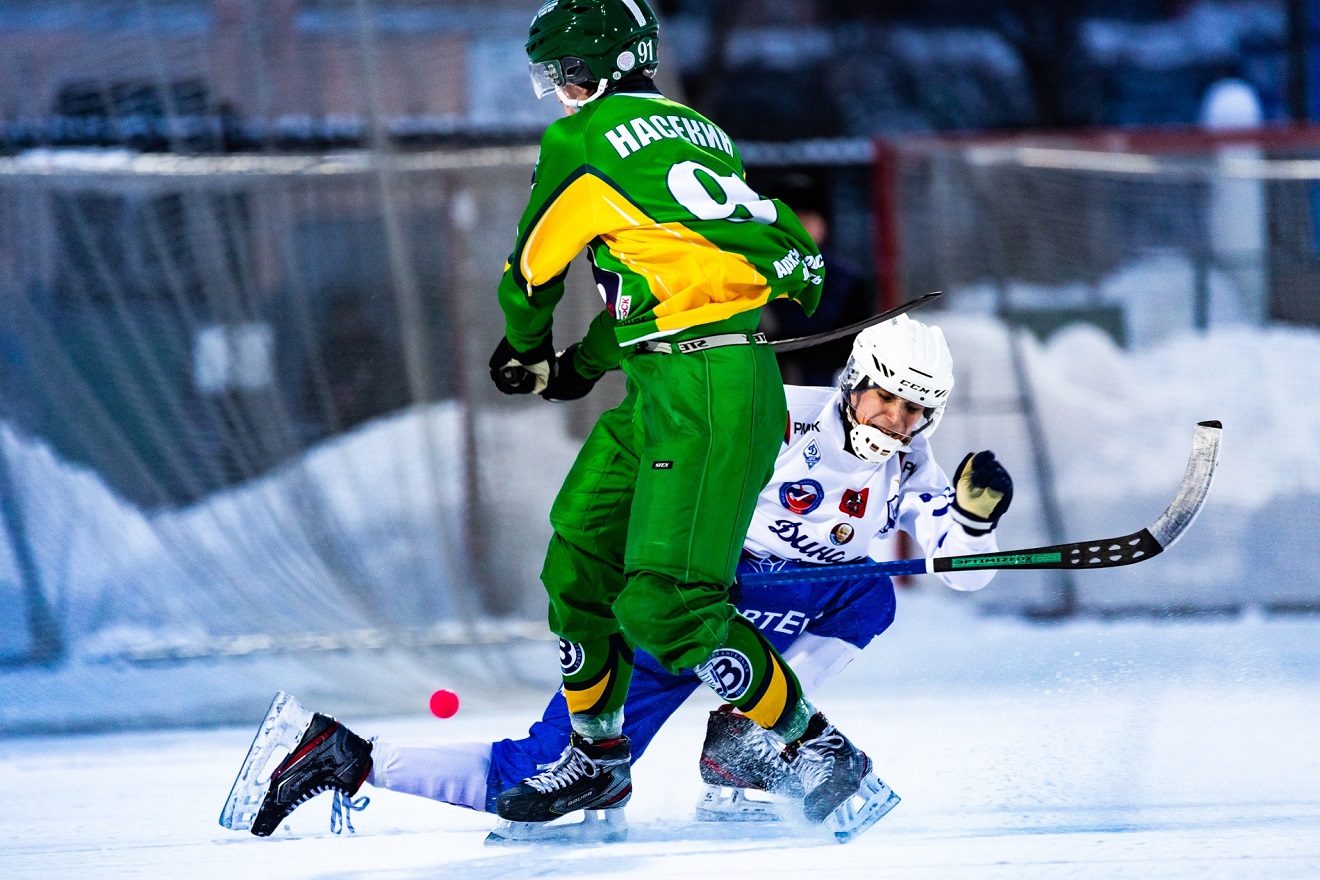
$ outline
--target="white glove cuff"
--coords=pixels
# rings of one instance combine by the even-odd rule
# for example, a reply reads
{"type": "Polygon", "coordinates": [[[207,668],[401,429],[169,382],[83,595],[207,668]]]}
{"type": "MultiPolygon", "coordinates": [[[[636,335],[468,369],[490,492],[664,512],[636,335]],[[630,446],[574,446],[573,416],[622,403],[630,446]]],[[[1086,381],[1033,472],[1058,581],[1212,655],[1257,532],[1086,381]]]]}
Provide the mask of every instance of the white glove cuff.
{"type": "Polygon", "coordinates": [[[950,507],[950,515],[953,520],[971,532],[986,532],[994,529],[995,523],[964,511],[955,504],[950,507]]]}

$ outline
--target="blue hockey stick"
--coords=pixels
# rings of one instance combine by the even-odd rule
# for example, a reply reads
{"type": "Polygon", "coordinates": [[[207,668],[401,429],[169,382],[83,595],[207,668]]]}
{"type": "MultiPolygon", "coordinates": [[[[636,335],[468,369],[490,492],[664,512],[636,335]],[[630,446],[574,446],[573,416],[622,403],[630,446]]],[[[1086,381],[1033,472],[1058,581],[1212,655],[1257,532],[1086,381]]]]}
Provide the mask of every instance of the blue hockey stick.
{"type": "Polygon", "coordinates": [[[1194,433],[1192,450],[1181,484],[1173,501],[1149,528],[1121,537],[994,553],[930,558],[798,567],[782,571],[752,572],[739,577],[739,583],[749,586],[788,582],[813,583],[881,574],[895,576],[978,569],[1091,569],[1124,566],[1147,560],[1168,549],[1187,531],[1203,507],[1217,466],[1222,430],[1220,421],[1199,422],[1194,433]]]}

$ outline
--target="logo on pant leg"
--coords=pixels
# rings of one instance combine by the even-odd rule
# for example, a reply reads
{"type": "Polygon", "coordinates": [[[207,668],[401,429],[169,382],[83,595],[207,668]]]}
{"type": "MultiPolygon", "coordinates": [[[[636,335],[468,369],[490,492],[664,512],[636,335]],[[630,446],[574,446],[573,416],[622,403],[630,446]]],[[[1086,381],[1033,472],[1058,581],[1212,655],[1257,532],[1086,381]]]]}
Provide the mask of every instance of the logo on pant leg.
{"type": "Polygon", "coordinates": [[[697,666],[694,670],[700,679],[720,696],[726,700],[733,701],[744,695],[751,685],[752,675],[751,664],[747,656],[736,650],[724,648],[716,650],[704,663],[697,666]]]}
{"type": "Polygon", "coordinates": [[[569,642],[561,637],[559,643],[559,655],[561,671],[564,676],[569,676],[579,671],[583,666],[585,659],[585,652],[581,644],[569,642]]]}

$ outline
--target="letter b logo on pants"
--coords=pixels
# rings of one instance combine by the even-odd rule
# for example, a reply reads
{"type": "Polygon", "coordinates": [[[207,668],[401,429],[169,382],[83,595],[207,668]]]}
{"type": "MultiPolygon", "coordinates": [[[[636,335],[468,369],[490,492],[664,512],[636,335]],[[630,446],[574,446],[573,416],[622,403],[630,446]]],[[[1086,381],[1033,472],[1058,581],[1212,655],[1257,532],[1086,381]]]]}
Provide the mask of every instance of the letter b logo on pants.
{"type": "Polygon", "coordinates": [[[733,701],[745,694],[751,684],[752,670],[750,660],[742,653],[732,649],[723,648],[717,650],[704,662],[694,669],[700,679],[724,699],[733,701]]]}
{"type": "Polygon", "coordinates": [[[562,675],[569,676],[579,671],[582,667],[585,660],[585,652],[582,645],[559,638],[559,652],[562,675]]]}

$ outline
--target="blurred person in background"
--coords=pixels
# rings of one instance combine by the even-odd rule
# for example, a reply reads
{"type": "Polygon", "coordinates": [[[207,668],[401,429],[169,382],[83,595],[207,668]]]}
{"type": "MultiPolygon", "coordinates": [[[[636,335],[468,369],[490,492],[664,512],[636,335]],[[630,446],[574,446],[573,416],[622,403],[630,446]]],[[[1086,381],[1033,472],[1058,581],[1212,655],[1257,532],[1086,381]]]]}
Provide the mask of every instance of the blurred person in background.
{"type": "Polygon", "coordinates": [[[351,296],[339,296],[331,302],[323,337],[316,353],[320,363],[308,362],[303,369],[306,380],[305,407],[309,416],[319,421],[330,421],[329,427],[345,430],[404,405],[407,397],[401,362],[397,352],[390,347],[357,300],[351,296]]]}
{"type": "MultiPolygon", "coordinates": [[[[771,302],[762,313],[762,328],[773,338],[788,339],[830,331],[862,320],[874,312],[873,290],[863,272],[846,257],[830,248],[832,203],[827,184],[805,173],[791,173],[766,190],[791,207],[821,252],[828,268],[819,306],[810,316],[782,302],[771,302]]],[[[786,383],[808,385],[832,385],[839,366],[848,358],[850,339],[844,338],[776,356],[786,383]]]]}

